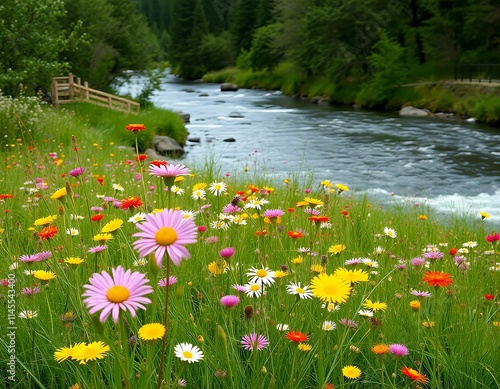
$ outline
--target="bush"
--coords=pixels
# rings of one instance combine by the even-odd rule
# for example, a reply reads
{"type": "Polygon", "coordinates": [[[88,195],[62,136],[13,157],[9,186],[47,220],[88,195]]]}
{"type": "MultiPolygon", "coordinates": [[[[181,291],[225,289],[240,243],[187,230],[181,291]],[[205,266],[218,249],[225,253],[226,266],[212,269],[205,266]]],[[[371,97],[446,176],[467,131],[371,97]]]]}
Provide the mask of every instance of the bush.
{"type": "Polygon", "coordinates": [[[219,70],[234,64],[235,58],[234,50],[232,46],[230,34],[226,32],[219,36],[215,36],[211,34],[205,36],[200,48],[200,52],[204,63],[208,70],[219,70]]]}

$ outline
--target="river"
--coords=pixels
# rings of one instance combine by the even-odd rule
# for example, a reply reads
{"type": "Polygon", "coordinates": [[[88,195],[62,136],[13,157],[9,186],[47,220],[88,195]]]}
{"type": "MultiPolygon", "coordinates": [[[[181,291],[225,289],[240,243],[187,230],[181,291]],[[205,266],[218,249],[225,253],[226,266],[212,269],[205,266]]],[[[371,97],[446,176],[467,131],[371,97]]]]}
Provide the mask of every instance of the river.
{"type": "MultiPolygon", "coordinates": [[[[186,82],[170,75],[165,77],[160,91],[155,92],[151,100],[158,107],[189,113],[192,121],[187,125],[190,139],[199,138],[200,142],[187,142],[182,163],[199,165],[208,159],[220,166],[222,174],[242,172],[245,167],[281,179],[297,174],[309,177],[313,174],[315,183],[326,179],[347,185],[354,193],[365,193],[381,202],[410,201],[428,204],[439,213],[467,214],[479,217],[479,210],[490,214],[492,223],[497,224],[500,220],[500,130],[473,123],[427,118],[413,118],[399,117],[397,113],[377,112],[325,105],[316,105],[288,97],[277,91],[270,91],[242,89],[236,92],[221,92],[218,84],[186,82]],[[243,118],[231,118],[230,113],[239,112],[243,118]],[[228,138],[234,138],[235,142],[224,142],[228,138]]],[[[119,88],[119,92],[135,95],[142,89],[143,79],[136,77],[119,88]]]]}

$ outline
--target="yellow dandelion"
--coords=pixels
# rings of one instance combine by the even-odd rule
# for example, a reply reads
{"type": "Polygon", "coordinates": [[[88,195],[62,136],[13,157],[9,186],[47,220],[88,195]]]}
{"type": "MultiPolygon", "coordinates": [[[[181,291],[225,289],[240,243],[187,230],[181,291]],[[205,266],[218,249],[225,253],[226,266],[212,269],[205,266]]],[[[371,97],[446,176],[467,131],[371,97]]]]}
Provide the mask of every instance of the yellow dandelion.
{"type": "Polygon", "coordinates": [[[124,223],[123,220],[119,219],[113,219],[102,227],[101,232],[104,233],[109,233],[118,230],[123,224],[124,223]]]}
{"type": "Polygon", "coordinates": [[[360,377],[361,375],[361,371],[358,367],[350,365],[343,367],[342,372],[343,376],[349,379],[356,379],[360,377]]]}
{"type": "Polygon", "coordinates": [[[81,346],[76,349],[72,355],[72,359],[80,362],[80,364],[85,364],[89,361],[92,361],[98,359],[103,359],[106,355],[106,353],[110,351],[110,347],[101,341],[93,342],[87,345],[81,346]]]}
{"type": "Polygon", "coordinates": [[[192,191],[201,190],[206,188],[207,187],[207,183],[201,182],[203,183],[199,183],[195,184],[192,188],[192,191]]]}
{"type": "Polygon", "coordinates": [[[69,347],[63,347],[56,350],[54,354],[54,359],[59,363],[60,363],[68,359],[73,358],[73,356],[78,349],[85,346],[85,343],[81,342],[69,347]]]}
{"type": "Polygon", "coordinates": [[[338,254],[347,248],[346,247],[346,246],[342,244],[337,244],[329,247],[328,252],[334,254],[334,255],[338,254]]]}
{"type": "Polygon", "coordinates": [[[275,271],[275,277],[280,279],[288,275],[288,273],[284,271],[280,270],[276,270],[278,271],[275,271]]]}
{"type": "Polygon", "coordinates": [[[214,261],[210,263],[207,267],[210,273],[214,275],[218,275],[222,274],[226,272],[228,268],[227,266],[227,262],[224,260],[217,260],[219,261],[214,261]]]}
{"type": "Polygon", "coordinates": [[[33,275],[34,277],[41,280],[42,281],[48,281],[57,277],[55,273],[51,271],[38,270],[33,273],[33,275]]]}
{"type": "Polygon", "coordinates": [[[94,236],[93,240],[96,241],[108,241],[114,238],[113,237],[110,233],[102,233],[94,236]]]}
{"type": "Polygon", "coordinates": [[[381,302],[377,301],[373,302],[371,300],[367,299],[363,305],[366,308],[370,309],[374,312],[381,311],[383,311],[387,309],[387,305],[385,302],[381,302]]]}
{"type": "Polygon", "coordinates": [[[325,203],[319,199],[317,199],[309,197],[305,197],[303,201],[298,202],[296,205],[299,206],[308,206],[312,208],[318,207],[323,205],[325,203]]]}
{"type": "Polygon", "coordinates": [[[307,352],[311,350],[312,348],[313,347],[309,344],[305,343],[299,343],[298,345],[298,349],[303,352],[307,352]]]}
{"type": "Polygon", "coordinates": [[[337,268],[334,274],[348,282],[352,284],[354,284],[362,282],[367,282],[368,280],[368,273],[360,269],[348,270],[344,268],[337,268]]]}
{"type": "Polygon", "coordinates": [[[36,226],[40,226],[50,224],[54,222],[57,218],[57,215],[51,215],[49,216],[35,220],[34,225],[36,226]]]}
{"type": "Polygon", "coordinates": [[[65,259],[64,258],[64,262],[71,265],[78,265],[84,262],[84,260],[78,257],[69,257],[65,259]]]}
{"type": "Polygon", "coordinates": [[[141,327],[138,331],[138,335],[140,339],[148,341],[153,340],[162,339],[166,331],[166,329],[164,325],[159,323],[149,323],[151,324],[146,324],[141,327]]]}
{"type": "Polygon", "coordinates": [[[293,258],[292,261],[293,264],[298,265],[303,263],[303,259],[300,255],[299,257],[293,258]]]}
{"type": "Polygon", "coordinates": [[[64,188],[59,189],[51,195],[51,199],[60,199],[66,195],[67,193],[66,187],[62,187],[64,188]]]}
{"type": "Polygon", "coordinates": [[[480,210],[480,215],[483,220],[486,219],[490,218],[491,217],[487,212],[481,211],[480,210]]]}
{"type": "Polygon", "coordinates": [[[423,326],[427,328],[431,328],[435,326],[435,322],[431,321],[424,321],[422,324],[423,326]]]}
{"type": "Polygon", "coordinates": [[[351,292],[351,286],[349,282],[334,274],[332,275],[327,275],[326,273],[322,273],[312,279],[310,285],[314,296],[326,303],[332,302],[335,303],[341,303],[347,300],[351,292]]]}
{"type": "Polygon", "coordinates": [[[335,185],[339,191],[339,193],[344,192],[342,191],[347,191],[350,189],[345,185],[341,184],[337,184],[335,185]]]}
{"type": "Polygon", "coordinates": [[[325,268],[321,265],[317,264],[312,264],[310,268],[311,271],[317,273],[323,273],[325,272],[325,268]]]}

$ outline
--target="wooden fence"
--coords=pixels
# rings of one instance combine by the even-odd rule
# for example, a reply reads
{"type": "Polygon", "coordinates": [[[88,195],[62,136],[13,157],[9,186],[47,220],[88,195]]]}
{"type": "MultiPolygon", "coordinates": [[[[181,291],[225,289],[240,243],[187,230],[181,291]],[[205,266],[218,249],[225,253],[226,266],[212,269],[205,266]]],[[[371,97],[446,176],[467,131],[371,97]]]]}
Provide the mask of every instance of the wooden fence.
{"type": "Polygon", "coordinates": [[[71,72],[68,76],[56,77],[52,78],[52,99],[55,106],[60,104],[71,103],[77,101],[84,101],[96,105],[125,112],[138,114],[140,110],[140,104],[134,101],[114,95],[103,92],[89,87],[87,81],[82,84],[79,77],[75,77],[71,72]]]}

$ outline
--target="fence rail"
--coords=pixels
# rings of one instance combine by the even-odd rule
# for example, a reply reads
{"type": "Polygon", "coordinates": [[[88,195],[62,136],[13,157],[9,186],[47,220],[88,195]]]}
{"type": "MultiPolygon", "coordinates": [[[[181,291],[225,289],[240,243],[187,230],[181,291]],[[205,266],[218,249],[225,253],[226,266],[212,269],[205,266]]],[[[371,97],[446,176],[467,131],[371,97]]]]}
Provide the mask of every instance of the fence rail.
{"type": "Polygon", "coordinates": [[[470,82],[488,82],[486,83],[498,82],[500,79],[500,64],[463,64],[456,67],[455,72],[455,80],[460,80],[463,82],[467,80],[470,82]]]}
{"type": "Polygon", "coordinates": [[[86,81],[82,84],[80,78],[75,76],[70,72],[68,76],[54,77],[52,80],[52,95],[53,103],[56,107],[60,104],[71,103],[77,101],[84,101],[96,105],[125,112],[138,114],[140,110],[140,104],[134,101],[104,92],[94,89],[89,87],[86,81]]]}

